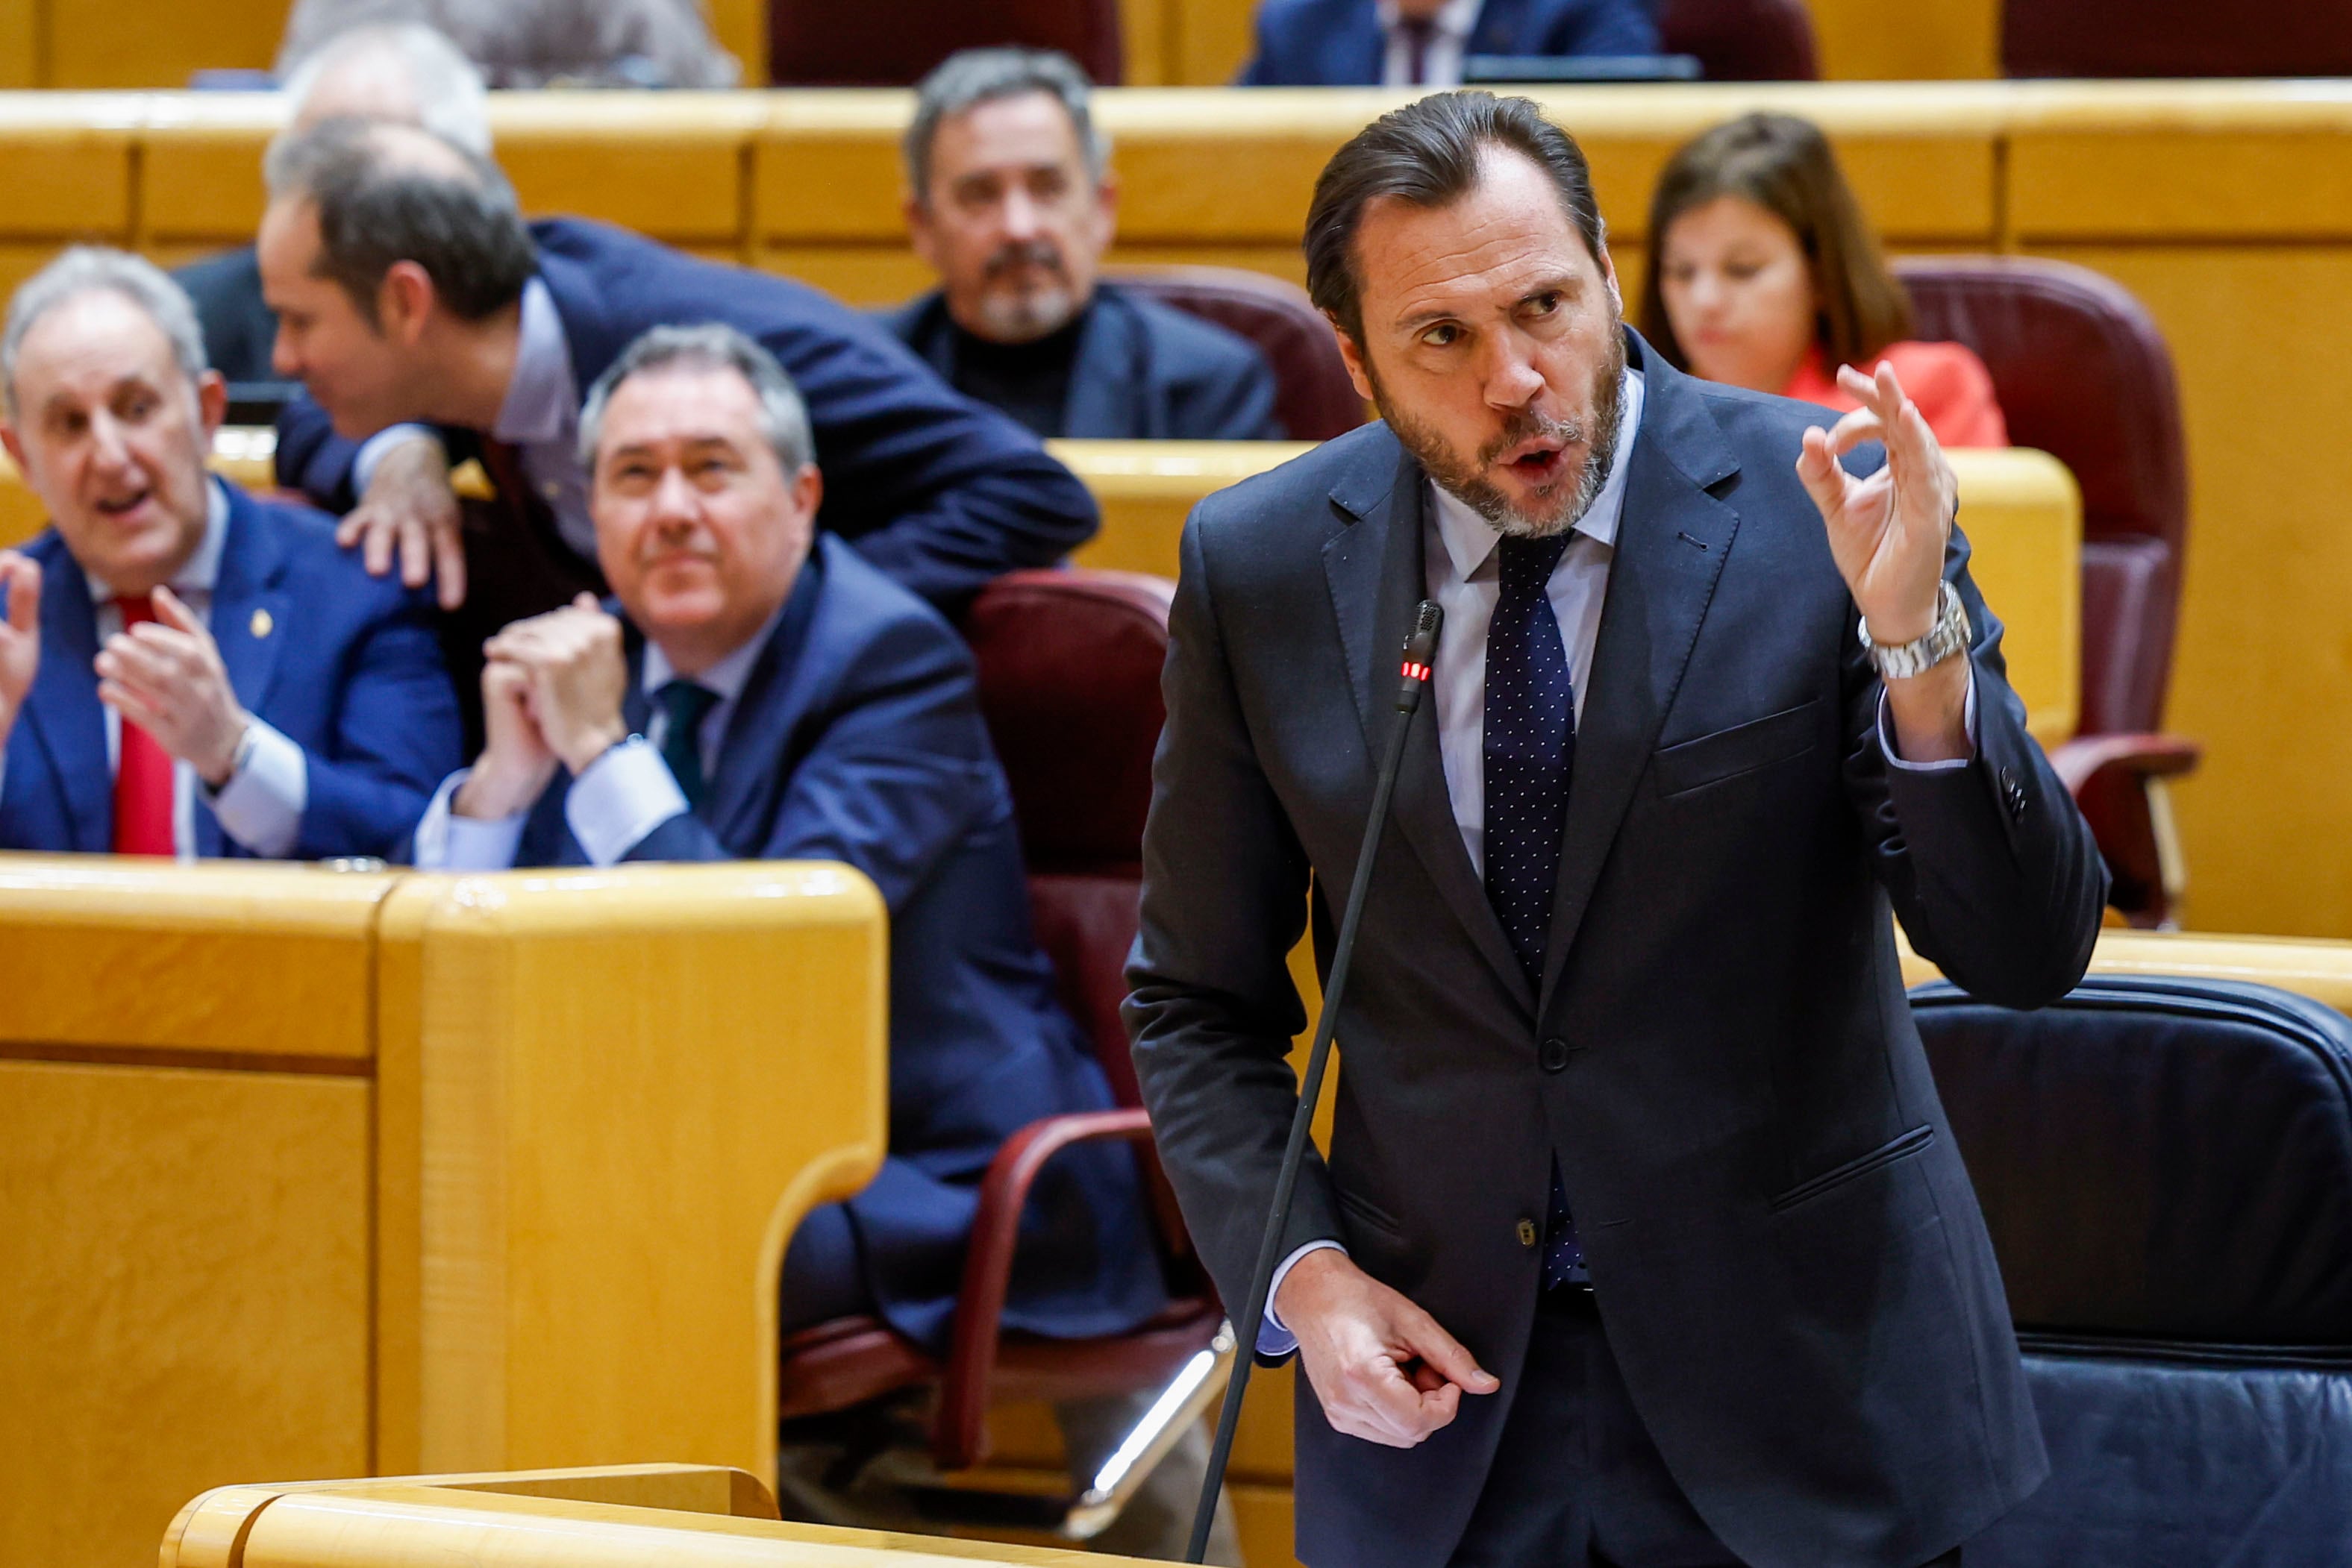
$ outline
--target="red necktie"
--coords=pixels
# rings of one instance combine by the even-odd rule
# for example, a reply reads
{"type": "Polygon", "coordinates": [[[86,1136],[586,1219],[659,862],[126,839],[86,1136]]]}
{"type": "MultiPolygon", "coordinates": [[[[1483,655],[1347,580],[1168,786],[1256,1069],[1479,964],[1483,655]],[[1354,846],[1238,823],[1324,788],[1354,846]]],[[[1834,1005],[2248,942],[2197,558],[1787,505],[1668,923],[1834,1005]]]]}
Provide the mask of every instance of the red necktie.
{"type": "MultiPolygon", "coordinates": [[[[169,856],[175,854],[173,759],[152,735],[126,717],[121,720],[115,787],[113,850],[116,853],[169,856]]],[[[125,632],[137,624],[156,620],[149,596],[118,598],[113,601],[121,615],[125,632]]]]}

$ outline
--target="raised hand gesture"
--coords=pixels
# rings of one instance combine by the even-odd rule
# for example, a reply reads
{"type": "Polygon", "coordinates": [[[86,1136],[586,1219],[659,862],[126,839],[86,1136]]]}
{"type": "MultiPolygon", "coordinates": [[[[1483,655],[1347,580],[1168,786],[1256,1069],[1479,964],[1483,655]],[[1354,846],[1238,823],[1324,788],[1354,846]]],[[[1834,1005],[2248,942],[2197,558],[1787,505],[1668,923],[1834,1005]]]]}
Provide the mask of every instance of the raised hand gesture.
{"type": "Polygon", "coordinates": [[[1890,366],[1881,364],[1872,379],[1847,366],[1839,370],[1840,385],[1864,404],[1828,431],[1807,431],[1797,473],[1824,518],[1833,558],[1877,643],[1906,643],[1927,633],[1935,619],[1947,541],[1956,515],[1957,482],[1937,442],[1890,366]],[[1873,440],[1884,443],[1887,461],[1873,475],[1856,479],[1836,459],[1873,440]]]}
{"type": "MultiPolygon", "coordinates": [[[[1924,638],[1936,622],[1946,548],[1957,513],[1957,479],[1938,443],[1891,367],[1881,363],[1873,378],[1846,366],[1839,371],[1840,385],[1864,404],[1827,431],[1807,431],[1796,470],[1823,518],[1833,559],[1876,644],[1892,646],[1924,638]],[[1857,479],[1838,463],[1840,457],[1873,439],[1884,443],[1887,460],[1875,473],[1857,479]]],[[[1900,758],[1914,763],[1966,758],[1974,753],[1965,719],[1970,665],[1969,660],[1954,656],[1916,675],[1886,682],[1886,699],[1900,758]]]]}

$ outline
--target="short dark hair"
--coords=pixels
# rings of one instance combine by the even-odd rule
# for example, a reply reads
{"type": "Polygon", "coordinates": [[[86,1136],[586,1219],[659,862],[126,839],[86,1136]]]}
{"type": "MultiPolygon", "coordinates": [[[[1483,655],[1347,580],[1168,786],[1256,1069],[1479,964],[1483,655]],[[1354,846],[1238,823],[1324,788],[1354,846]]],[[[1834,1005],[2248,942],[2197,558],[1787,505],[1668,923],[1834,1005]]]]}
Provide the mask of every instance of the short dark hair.
{"type": "Polygon", "coordinates": [[[410,260],[426,271],[442,303],[461,320],[481,320],[517,302],[537,267],[536,253],[511,186],[495,164],[465,148],[441,142],[464,169],[463,174],[420,167],[401,157],[394,138],[431,133],[351,118],[335,118],[291,136],[272,146],[266,169],[273,199],[303,196],[315,205],[321,244],[317,273],[339,284],[370,324],[377,324],[377,298],[383,278],[394,262],[410,260]]]}
{"type": "Polygon", "coordinates": [[[1318,178],[1303,240],[1310,298],[1352,339],[1361,341],[1361,309],[1354,249],[1364,210],[1375,199],[1392,198],[1423,209],[1448,206],[1477,186],[1482,155],[1490,148],[1522,153],[1551,177],[1564,209],[1597,262],[1604,256],[1605,228],[1596,203],[1588,162],[1572,137],[1548,120],[1533,100],[1474,90],[1435,93],[1388,112],[1360,131],[1331,158],[1318,178]]]}
{"type": "Polygon", "coordinates": [[[1862,364],[1913,330],[1909,297],[1889,269],[1822,131],[1811,122],[1792,115],[1758,112],[1718,125],[1678,149],[1662,173],[1653,199],[1640,326],[1643,335],[1677,368],[1688,369],[1688,356],[1673,331],[1661,292],[1662,261],[1668,229],[1679,216],[1727,195],[1746,200],[1776,215],[1792,230],[1808,262],[1819,304],[1813,337],[1829,364],[1862,364]]]}

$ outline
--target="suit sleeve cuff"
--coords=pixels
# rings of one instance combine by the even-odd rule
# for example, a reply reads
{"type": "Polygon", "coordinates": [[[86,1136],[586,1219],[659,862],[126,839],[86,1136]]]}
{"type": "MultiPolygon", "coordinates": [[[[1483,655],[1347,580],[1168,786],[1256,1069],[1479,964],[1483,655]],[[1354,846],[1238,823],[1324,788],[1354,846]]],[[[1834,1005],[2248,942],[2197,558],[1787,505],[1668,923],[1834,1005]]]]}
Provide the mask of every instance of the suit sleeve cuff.
{"type": "Polygon", "coordinates": [[[454,796],[470,776],[469,768],[451,774],[435,793],[414,834],[412,862],[419,871],[484,872],[509,869],[515,863],[528,815],[527,811],[495,820],[462,817],[454,812],[454,796]]]}
{"type": "Polygon", "coordinates": [[[352,494],[356,497],[363,495],[372,480],[376,468],[385,455],[394,448],[414,439],[432,440],[439,445],[439,436],[428,426],[416,423],[400,423],[386,427],[367,438],[358,448],[352,465],[352,494]]]}
{"type": "Polygon", "coordinates": [[[660,824],[688,810],[688,803],[660,755],[642,737],[633,737],[602,754],[574,780],[564,803],[568,825],[592,863],[603,868],[618,862],[660,824]]]}
{"type": "Polygon", "coordinates": [[[224,831],[239,845],[258,857],[278,859],[289,857],[299,841],[303,813],[307,806],[307,759],[301,748],[278,730],[257,718],[249,719],[251,743],[241,765],[217,792],[207,792],[208,801],[224,831]]]}
{"type": "Polygon", "coordinates": [[[1255,1349],[1259,1355],[1273,1358],[1287,1356],[1297,1350],[1297,1339],[1281,1322],[1275,1307],[1282,1284],[1294,1266],[1307,1254],[1323,1249],[1346,1250],[1339,1241],[1322,1239],[1301,1246],[1287,1256],[1279,1265],[1273,1275],[1255,1349]]]}
{"type": "Polygon", "coordinates": [[[1908,772],[1920,773],[1948,772],[1969,767],[1979,754],[1977,691],[1972,661],[1964,702],[1964,729],[1970,744],[1969,757],[1916,763],[1905,760],[1898,752],[1891,725],[1886,695],[1882,685],[1877,712],[1878,737],[1884,755],[1892,768],[1908,772]]]}

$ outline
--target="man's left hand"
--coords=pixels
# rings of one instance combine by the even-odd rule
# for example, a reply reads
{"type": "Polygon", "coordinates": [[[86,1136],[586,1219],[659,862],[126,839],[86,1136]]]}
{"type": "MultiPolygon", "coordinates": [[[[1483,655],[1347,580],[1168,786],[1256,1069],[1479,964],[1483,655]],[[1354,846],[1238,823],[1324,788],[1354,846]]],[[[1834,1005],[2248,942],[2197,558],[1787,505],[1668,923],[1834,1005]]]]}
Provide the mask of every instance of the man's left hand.
{"type": "MultiPolygon", "coordinates": [[[[1937,619],[1946,549],[1957,513],[1957,478],[1924,416],[1904,392],[1893,369],[1882,363],[1872,379],[1849,367],[1840,368],[1839,384],[1864,405],[1828,430],[1807,430],[1796,470],[1824,518],[1832,556],[1874,643],[1890,646],[1915,642],[1931,631],[1937,619]],[[1837,460],[1866,441],[1882,441],[1887,459],[1876,472],[1857,479],[1837,460]]],[[[1911,763],[1965,758],[1973,751],[1965,723],[1969,663],[1956,657],[1910,678],[1887,682],[1887,699],[1900,756],[1911,763]]]]}
{"type": "Polygon", "coordinates": [[[602,610],[593,595],[583,592],[570,606],[511,624],[485,643],[486,657],[519,664],[531,672],[531,708],[547,745],[576,778],[627,734],[621,709],[628,678],[620,622],[602,610]]]}
{"type": "Polygon", "coordinates": [[[173,757],[188,762],[207,785],[217,790],[229,781],[238,745],[252,720],[236,698],[214,641],[205,627],[168,588],[158,587],[152,596],[158,621],[136,625],[110,638],[95,661],[100,700],[148,732],[173,757]]]}

